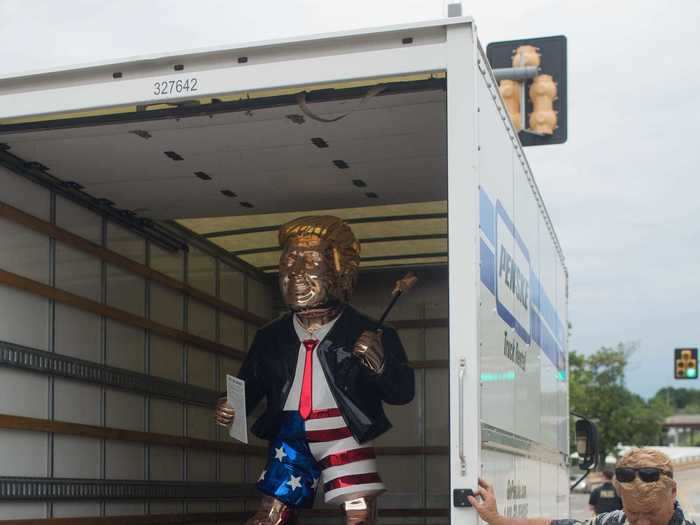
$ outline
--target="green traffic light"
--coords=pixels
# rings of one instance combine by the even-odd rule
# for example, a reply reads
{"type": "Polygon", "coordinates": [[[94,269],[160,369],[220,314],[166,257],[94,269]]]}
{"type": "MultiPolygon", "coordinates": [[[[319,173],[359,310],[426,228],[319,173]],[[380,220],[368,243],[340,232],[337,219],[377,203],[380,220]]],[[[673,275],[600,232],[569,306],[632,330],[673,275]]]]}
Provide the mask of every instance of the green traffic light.
{"type": "Polygon", "coordinates": [[[688,368],[686,372],[686,376],[689,378],[696,378],[697,376],[697,369],[695,368],[688,368]]]}

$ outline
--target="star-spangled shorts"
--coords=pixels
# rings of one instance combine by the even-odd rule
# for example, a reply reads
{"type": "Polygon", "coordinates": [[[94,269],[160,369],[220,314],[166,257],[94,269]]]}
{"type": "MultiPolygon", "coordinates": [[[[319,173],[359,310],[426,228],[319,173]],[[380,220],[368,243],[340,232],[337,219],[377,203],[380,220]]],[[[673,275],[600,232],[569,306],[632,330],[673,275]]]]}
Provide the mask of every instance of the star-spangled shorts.
{"type": "Polygon", "coordinates": [[[313,504],[318,485],[323,483],[325,503],[338,504],[363,496],[369,496],[384,492],[385,488],[377,472],[374,449],[371,445],[361,445],[354,438],[337,409],[313,411],[305,422],[296,410],[285,412],[279,435],[270,445],[267,464],[256,485],[260,491],[276,498],[292,508],[310,508],[313,504]]]}

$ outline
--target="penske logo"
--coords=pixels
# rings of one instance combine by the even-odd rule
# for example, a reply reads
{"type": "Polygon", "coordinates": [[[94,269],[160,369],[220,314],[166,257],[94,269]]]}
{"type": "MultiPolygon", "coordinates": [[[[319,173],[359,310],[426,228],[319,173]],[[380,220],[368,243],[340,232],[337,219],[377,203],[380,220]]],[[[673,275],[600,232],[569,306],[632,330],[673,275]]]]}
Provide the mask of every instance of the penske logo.
{"type": "Polygon", "coordinates": [[[496,210],[496,263],[497,267],[496,280],[496,293],[498,313],[503,319],[518,335],[525,344],[530,344],[530,276],[531,272],[529,252],[523,240],[501,204],[497,201],[496,210]]]}
{"type": "Polygon", "coordinates": [[[505,247],[501,245],[500,253],[499,274],[499,278],[514,295],[522,307],[527,311],[529,307],[529,278],[524,275],[521,269],[505,247]]]}

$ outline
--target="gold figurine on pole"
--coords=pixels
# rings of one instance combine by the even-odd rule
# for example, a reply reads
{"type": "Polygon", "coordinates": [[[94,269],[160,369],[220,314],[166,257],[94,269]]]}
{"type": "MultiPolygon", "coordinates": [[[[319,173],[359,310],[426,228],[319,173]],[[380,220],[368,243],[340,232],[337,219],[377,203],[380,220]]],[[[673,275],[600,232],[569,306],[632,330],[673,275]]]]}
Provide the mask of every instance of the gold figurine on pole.
{"type": "MultiPolygon", "coordinates": [[[[267,464],[256,485],[263,495],[261,506],[247,525],[278,525],[292,523],[298,509],[311,507],[319,485],[323,490],[325,502],[342,506],[348,525],[376,524],[376,499],[386,488],[377,470],[373,440],[391,428],[382,404],[408,404],[414,397],[414,373],[407,363],[406,354],[395,330],[382,324],[398,297],[415,283],[415,276],[409,275],[397,283],[391,302],[377,323],[348,304],[355,287],[360,260],[360,245],[350,227],[341,219],[331,216],[307,216],[290,221],[279,229],[280,258],[279,283],[281,293],[289,312],[258,331],[239,373],[246,384],[247,412],[251,412],[264,397],[267,402],[266,412],[254,423],[251,432],[270,442],[267,464]]],[[[230,425],[236,415],[222,396],[217,406],[216,421],[222,425],[230,425]]]]}

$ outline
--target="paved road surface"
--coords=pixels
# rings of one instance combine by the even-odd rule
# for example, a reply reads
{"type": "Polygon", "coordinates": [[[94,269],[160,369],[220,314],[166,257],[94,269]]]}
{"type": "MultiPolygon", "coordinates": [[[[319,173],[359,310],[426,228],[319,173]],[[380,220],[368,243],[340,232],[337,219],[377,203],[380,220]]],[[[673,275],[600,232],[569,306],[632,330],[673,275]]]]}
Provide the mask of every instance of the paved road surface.
{"type": "Polygon", "coordinates": [[[700,464],[696,467],[691,469],[677,469],[675,473],[675,478],[678,484],[678,499],[685,511],[696,523],[700,523],[700,464]]]}
{"type": "Polygon", "coordinates": [[[592,514],[588,508],[588,502],[589,494],[585,493],[575,493],[571,495],[570,502],[570,518],[582,520],[592,517],[592,514]]]}

